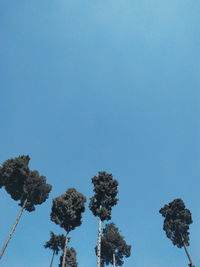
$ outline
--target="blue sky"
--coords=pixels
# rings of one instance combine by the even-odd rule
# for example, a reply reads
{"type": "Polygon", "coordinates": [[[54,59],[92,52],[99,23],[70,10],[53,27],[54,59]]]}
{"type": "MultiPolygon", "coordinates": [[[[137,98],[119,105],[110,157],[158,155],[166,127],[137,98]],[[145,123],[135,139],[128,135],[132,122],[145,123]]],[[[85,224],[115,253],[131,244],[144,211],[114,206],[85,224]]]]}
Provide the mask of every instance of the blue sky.
{"type": "MultiPolygon", "coordinates": [[[[124,266],[129,267],[180,267],[187,266],[187,260],[183,250],[177,248],[166,238],[162,228],[163,219],[158,211],[162,206],[176,198],[182,198],[192,213],[194,222],[191,226],[191,245],[189,249],[196,267],[200,266],[199,246],[200,242],[199,178],[200,168],[200,125],[199,121],[200,111],[200,3],[195,0],[170,0],[166,1],[150,0],[95,0],[91,1],[45,0],[14,1],[0,0],[0,50],[1,126],[0,137],[1,143],[0,162],[12,157],[28,153],[31,158],[30,166],[46,176],[53,189],[48,200],[31,213],[25,212],[1,262],[1,267],[45,267],[50,265],[51,252],[42,247],[49,237],[49,231],[65,233],[49,219],[52,199],[61,194],[69,187],[74,187],[89,199],[93,195],[91,178],[101,170],[109,171],[119,182],[119,204],[113,208],[112,219],[121,230],[128,244],[132,244],[132,257],[126,260],[124,266]]],[[[71,233],[71,244],[77,251],[79,267],[91,267],[96,265],[94,250],[97,239],[97,220],[87,208],[83,218],[83,225],[71,233]]],[[[1,208],[0,233],[2,245],[16,217],[19,207],[2,189],[0,195],[1,208]]]]}

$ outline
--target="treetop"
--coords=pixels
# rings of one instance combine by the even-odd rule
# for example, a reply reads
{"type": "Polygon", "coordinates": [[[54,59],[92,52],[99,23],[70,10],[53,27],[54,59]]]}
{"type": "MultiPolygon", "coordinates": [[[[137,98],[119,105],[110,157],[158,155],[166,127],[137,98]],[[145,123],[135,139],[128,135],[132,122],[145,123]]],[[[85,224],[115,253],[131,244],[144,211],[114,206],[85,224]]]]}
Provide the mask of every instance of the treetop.
{"type": "Polygon", "coordinates": [[[131,246],[127,244],[124,238],[121,234],[119,230],[114,223],[109,223],[111,224],[106,224],[104,229],[103,230],[101,246],[101,257],[102,255],[101,266],[103,267],[106,265],[113,264],[113,254],[115,257],[115,265],[118,266],[122,266],[124,263],[124,257],[130,257],[131,253],[131,246]]]}
{"type": "Polygon", "coordinates": [[[82,223],[81,218],[82,220],[82,214],[85,210],[85,206],[86,198],[82,194],[78,192],[73,188],[69,188],[66,192],[66,193],[59,196],[53,199],[51,215],[51,220],[62,227],[68,232],[69,232],[82,223]]]}
{"type": "Polygon", "coordinates": [[[118,198],[116,198],[118,191],[118,181],[113,178],[112,174],[109,174],[104,171],[100,171],[98,175],[93,177],[92,180],[94,187],[93,192],[94,190],[94,196],[90,198],[90,202],[89,207],[91,211],[92,211],[94,215],[100,217],[102,221],[111,219],[111,215],[112,207],[117,204],[118,200],[118,198]]]}
{"type": "Polygon", "coordinates": [[[173,244],[180,248],[184,246],[184,245],[188,246],[189,244],[189,226],[192,222],[192,216],[190,210],[186,209],[183,200],[178,198],[174,200],[167,205],[163,205],[165,206],[158,211],[160,212],[165,219],[164,220],[163,229],[166,233],[167,237],[173,242],[173,244]]]}
{"type": "Polygon", "coordinates": [[[43,203],[47,199],[52,188],[52,186],[46,183],[46,176],[40,176],[38,171],[34,171],[30,170],[28,165],[31,158],[27,155],[23,155],[15,158],[10,159],[5,161],[0,169],[0,187],[4,186],[7,193],[11,195],[14,200],[19,200],[20,202],[19,206],[23,206],[24,201],[27,200],[25,207],[26,211],[31,211],[35,210],[35,206],[43,203]]]}
{"type": "Polygon", "coordinates": [[[54,234],[51,230],[50,235],[50,240],[45,243],[44,247],[47,248],[51,249],[51,250],[55,251],[56,255],[57,255],[60,249],[62,250],[64,249],[65,241],[65,236],[62,234],[58,235],[54,234]]]}

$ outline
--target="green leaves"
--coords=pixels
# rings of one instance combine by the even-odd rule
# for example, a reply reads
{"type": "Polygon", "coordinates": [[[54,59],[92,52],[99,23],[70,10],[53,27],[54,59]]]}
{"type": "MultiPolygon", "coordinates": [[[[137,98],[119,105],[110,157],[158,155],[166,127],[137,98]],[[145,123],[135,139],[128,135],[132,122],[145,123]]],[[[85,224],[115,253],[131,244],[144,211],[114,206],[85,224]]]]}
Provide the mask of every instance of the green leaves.
{"type": "Polygon", "coordinates": [[[131,246],[126,244],[126,242],[123,237],[120,233],[119,229],[116,227],[114,223],[109,223],[111,224],[106,224],[105,229],[104,227],[103,232],[101,246],[101,267],[103,267],[106,265],[113,264],[113,253],[115,256],[115,265],[118,266],[122,266],[124,263],[123,257],[130,257],[131,253],[131,246]]]}
{"type": "Polygon", "coordinates": [[[113,178],[112,174],[109,174],[103,171],[98,173],[100,174],[99,175],[92,178],[92,182],[94,186],[94,195],[90,200],[89,208],[93,213],[94,215],[99,217],[102,221],[111,219],[111,215],[112,207],[117,204],[118,199],[116,198],[118,191],[117,186],[118,188],[118,182],[114,179],[113,178]]]}
{"type": "Polygon", "coordinates": [[[29,174],[29,170],[28,165],[30,160],[30,156],[23,156],[25,155],[14,158],[6,160],[3,164],[1,169],[0,170],[0,183],[1,187],[4,186],[7,193],[9,193],[14,200],[20,200],[24,192],[24,183],[27,178],[29,174]]]}
{"type": "MultiPolygon", "coordinates": [[[[78,265],[76,258],[76,252],[74,248],[67,248],[66,252],[66,256],[65,265],[64,267],[77,267],[78,265]]],[[[60,262],[59,267],[63,267],[62,266],[63,255],[61,255],[60,258],[60,262]]]]}
{"type": "Polygon", "coordinates": [[[81,193],[77,192],[75,188],[71,188],[66,191],[66,193],[54,199],[53,200],[51,215],[51,220],[57,224],[58,224],[68,232],[72,230],[76,227],[81,225],[82,214],[85,210],[85,205],[86,199],[81,193]]]}
{"type": "Polygon", "coordinates": [[[46,200],[48,197],[52,187],[48,184],[46,182],[46,177],[42,176],[39,175],[38,171],[30,171],[28,176],[24,184],[24,194],[21,200],[20,206],[27,197],[28,201],[25,209],[29,211],[35,210],[35,205],[39,205],[46,201],[46,200]]]}
{"type": "Polygon", "coordinates": [[[46,177],[40,176],[38,171],[31,171],[28,166],[30,159],[29,155],[25,156],[24,155],[11,159],[5,161],[0,169],[0,187],[4,186],[6,190],[14,200],[20,200],[20,206],[23,206],[24,201],[27,199],[27,203],[25,207],[26,211],[31,211],[35,210],[35,205],[39,205],[46,201],[52,188],[52,186],[46,183],[46,177]]]}
{"type": "Polygon", "coordinates": [[[164,220],[163,229],[166,233],[167,237],[173,242],[173,244],[180,248],[184,246],[184,243],[187,247],[189,244],[189,234],[188,229],[189,231],[189,226],[192,222],[191,212],[187,209],[186,210],[185,205],[182,199],[175,199],[170,203],[162,208],[159,211],[165,219],[164,220]]]}
{"type": "Polygon", "coordinates": [[[56,255],[58,254],[59,250],[63,250],[64,249],[65,241],[65,236],[63,234],[59,235],[57,235],[52,232],[50,232],[50,240],[45,243],[44,247],[47,248],[51,249],[51,250],[55,251],[56,255]]]}

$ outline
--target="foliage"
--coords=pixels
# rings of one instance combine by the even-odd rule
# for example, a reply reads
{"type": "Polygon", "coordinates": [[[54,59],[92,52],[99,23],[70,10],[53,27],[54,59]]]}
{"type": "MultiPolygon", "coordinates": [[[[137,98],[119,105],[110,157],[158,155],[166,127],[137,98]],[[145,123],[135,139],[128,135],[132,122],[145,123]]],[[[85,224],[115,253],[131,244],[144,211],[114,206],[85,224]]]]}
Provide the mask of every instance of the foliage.
{"type": "MultiPolygon", "coordinates": [[[[123,237],[120,233],[119,229],[116,227],[114,223],[109,223],[111,224],[106,224],[105,229],[104,227],[103,232],[101,244],[101,267],[103,267],[106,265],[113,264],[113,253],[115,256],[115,265],[118,266],[122,266],[124,262],[124,257],[130,257],[131,253],[131,246],[126,244],[126,242],[123,237]]],[[[97,253],[97,246],[95,249],[97,253]]]]}
{"type": "Polygon", "coordinates": [[[165,219],[164,220],[163,229],[166,233],[167,237],[173,242],[173,244],[180,248],[184,246],[185,245],[189,246],[189,234],[188,229],[189,231],[189,226],[192,222],[191,212],[187,209],[186,210],[185,205],[182,199],[175,199],[170,203],[162,208],[159,211],[165,219]]]}
{"type": "Polygon", "coordinates": [[[51,215],[51,220],[62,227],[63,228],[68,232],[72,230],[76,227],[81,225],[82,214],[85,210],[85,205],[86,199],[81,193],[77,192],[75,188],[71,188],[66,191],[66,193],[54,199],[53,200],[51,215]]]}
{"type": "MultiPolygon", "coordinates": [[[[66,253],[66,257],[65,266],[63,267],[77,267],[78,265],[76,258],[76,252],[74,248],[67,248],[66,253]]],[[[60,262],[59,267],[62,267],[63,254],[62,256],[61,254],[60,258],[60,262]]]]}
{"type": "Polygon", "coordinates": [[[111,211],[113,206],[117,204],[118,199],[116,198],[118,191],[117,186],[118,188],[118,182],[114,179],[113,178],[112,174],[109,174],[104,171],[100,172],[99,171],[99,175],[92,178],[92,182],[94,186],[94,195],[90,200],[89,208],[90,208],[94,215],[99,217],[102,221],[111,219],[111,211]]]}
{"type": "Polygon", "coordinates": [[[44,247],[47,248],[51,249],[51,250],[55,251],[56,256],[61,248],[62,251],[64,249],[65,241],[65,236],[63,234],[57,235],[52,232],[50,232],[50,240],[45,243],[44,247]]]}
{"type": "Polygon", "coordinates": [[[28,175],[29,171],[28,165],[31,157],[23,155],[18,157],[9,159],[5,161],[0,169],[0,187],[5,186],[6,191],[9,193],[14,200],[19,200],[23,194],[23,190],[24,182],[26,179],[28,175]]]}
{"type": "Polygon", "coordinates": [[[24,194],[21,200],[20,206],[21,205],[27,197],[28,201],[26,206],[26,210],[30,211],[35,210],[35,207],[33,206],[41,204],[47,200],[45,199],[47,199],[52,187],[48,184],[46,184],[46,177],[42,176],[39,175],[38,171],[30,171],[28,176],[24,184],[24,194]]]}
{"type": "Polygon", "coordinates": [[[51,190],[52,186],[46,183],[46,177],[39,175],[38,171],[31,171],[28,166],[30,159],[29,155],[25,156],[24,155],[12,159],[6,160],[3,164],[0,170],[0,185],[5,187],[5,189],[10,195],[14,200],[20,200],[20,206],[23,206],[24,201],[27,199],[27,202],[25,208],[27,211],[31,211],[35,210],[35,205],[39,205],[46,201],[48,197],[51,190]]]}

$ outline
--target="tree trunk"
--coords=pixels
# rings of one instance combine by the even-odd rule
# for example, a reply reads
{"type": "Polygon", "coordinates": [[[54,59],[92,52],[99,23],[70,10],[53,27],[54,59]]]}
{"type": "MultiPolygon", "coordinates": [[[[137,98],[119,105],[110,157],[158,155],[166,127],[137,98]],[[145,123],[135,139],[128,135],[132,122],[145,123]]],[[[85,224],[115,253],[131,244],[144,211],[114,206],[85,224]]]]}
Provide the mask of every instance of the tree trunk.
{"type": "Polygon", "coordinates": [[[65,263],[66,253],[67,245],[69,240],[68,235],[69,232],[67,232],[66,236],[64,249],[63,253],[62,266],[63,267],[65,267],[65,263]]]}
{"type": "Polygon", "coordinates": [[[184,239],[182,235],[181,236],[182,240],[184,249],[189,261],[189,265],[188,263],[189,267],[196,267],[192,264],[192,260],[186,247],[184,239]]]}
{"type": "Polygon", "coordinates": [[[115,261],[115,253],[113,253],[113,267],[117,266],[114,264],[116,264],[115,261]]]}
{"type": "Polygon", "coordinates": [[[100,218],[99,217],[98,230],[98,239],[97,254],[97,267],[100,267],[101,265],[101,238],[102,226],[102,222],[100,218]]]}
{"type": "Polygon", "coordinates": [[[5,251],[7,246],[8,246],[8,244],[10,241],[15,230],[22,215],[22,214],[27,202],[27,199],[26,199],[23,204],[23,205],[20,210],[18,214],[18,216],[13,227],[10,232],[7,239],[4,244],[0,253],[0,259],[1,259],[5,251]]]}
{"type": "Polygon", "coordinates": [[[51,267],[53,266],[53,262],[55,254],[55,250],[54,249],[51,261],[50,266],[51,267]]]}
{"type": "Polygon", "coordinates": [[[184,243],[183,242],[184,249],[189,261],[189,267],[195,267],[192,263],[192,261],[187,249],[184,243]]]}

